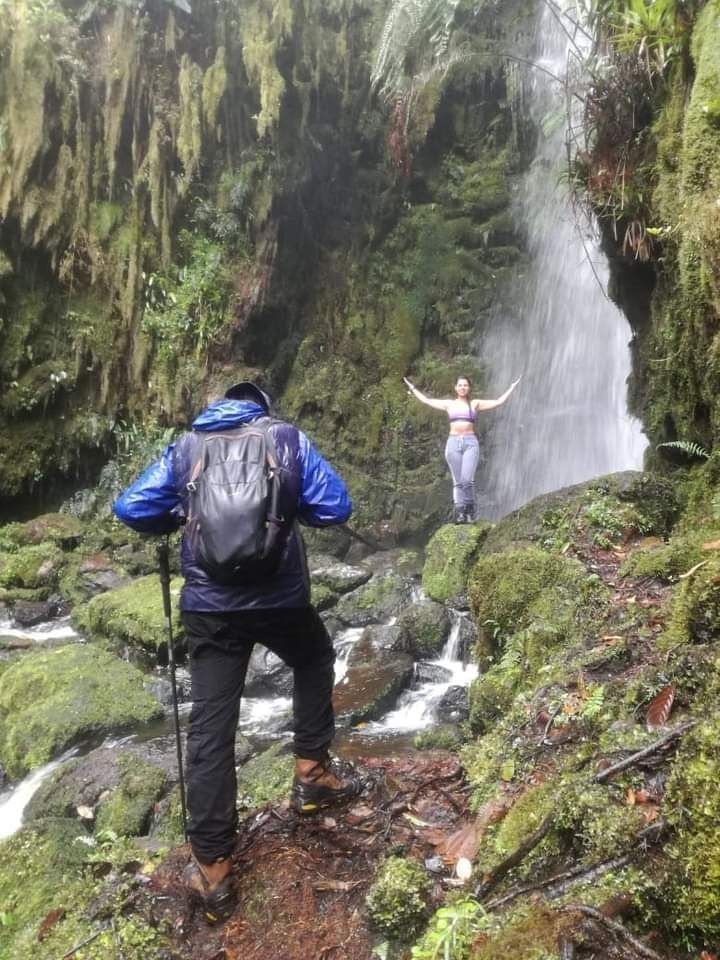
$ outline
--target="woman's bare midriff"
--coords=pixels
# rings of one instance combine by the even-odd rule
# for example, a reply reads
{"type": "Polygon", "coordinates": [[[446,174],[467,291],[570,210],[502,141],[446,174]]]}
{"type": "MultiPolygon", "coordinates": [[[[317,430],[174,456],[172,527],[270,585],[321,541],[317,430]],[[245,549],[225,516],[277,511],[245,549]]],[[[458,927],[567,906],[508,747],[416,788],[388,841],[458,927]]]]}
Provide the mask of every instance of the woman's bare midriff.
{"type": "Polygon", "coordinates": [[[461,422],[450,424],[450,435],[455,436],[474,435],[474,426],[469,422],[465,423],[461,422]]]}

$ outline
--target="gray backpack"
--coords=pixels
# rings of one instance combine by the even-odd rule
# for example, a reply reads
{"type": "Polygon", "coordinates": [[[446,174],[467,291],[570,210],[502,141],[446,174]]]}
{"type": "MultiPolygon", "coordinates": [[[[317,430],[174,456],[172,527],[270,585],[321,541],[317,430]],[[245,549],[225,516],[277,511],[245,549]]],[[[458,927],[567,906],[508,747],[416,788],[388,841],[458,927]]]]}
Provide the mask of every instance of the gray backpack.
{"type": "Polygon", "coordinates": [[[277,571],[293,517],[280,517],[278,513],[281,473],[270,429],[274,421],[269,418],[262,418],[228,431],[193,434],[192,470],[188,484],[189,506],[186,533],[196,564],[219,584],[238,585],[257,582],[277,571]]]}

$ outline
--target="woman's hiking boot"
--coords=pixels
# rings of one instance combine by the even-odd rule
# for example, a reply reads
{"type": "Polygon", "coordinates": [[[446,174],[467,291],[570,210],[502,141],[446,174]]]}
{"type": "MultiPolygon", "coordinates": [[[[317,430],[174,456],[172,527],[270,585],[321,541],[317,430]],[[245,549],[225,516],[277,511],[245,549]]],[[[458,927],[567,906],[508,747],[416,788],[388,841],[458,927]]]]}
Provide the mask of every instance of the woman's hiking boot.
{"type": "Polygon", "coordinates": [[[465,522],[465,508],[461,506],[454,506],[453,511],[452,522],[455,524],[461,524],[465,522]]]}
{"type": "Polygon", "coordinates": [[[291,805],[297,813],[308,814],[358,796],[364,787],[363,781],[351,764],[328,758],[314,762],[307,768],[302,760],[297,761],[291,796],[291,805]]]}
{"type": "Polygon", "coordinates": [[[232,872],[230,857],[210,865],[202,865],[193,857],[184,872],[184,881],[194,899],[200,903],[206,922],[210,925],[218,925],[226,921],[233,913],[239,901],[232,872]]]}

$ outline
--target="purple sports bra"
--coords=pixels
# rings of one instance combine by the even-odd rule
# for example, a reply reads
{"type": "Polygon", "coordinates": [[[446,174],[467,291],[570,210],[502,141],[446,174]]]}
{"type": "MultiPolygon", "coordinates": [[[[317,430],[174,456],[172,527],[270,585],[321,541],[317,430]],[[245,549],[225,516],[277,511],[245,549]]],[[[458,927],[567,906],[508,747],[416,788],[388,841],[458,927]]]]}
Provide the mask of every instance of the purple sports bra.
{"type": "Polygon", "coordinates": [[[448,413],[449,423],[462,421],[474,423],[476,419],[476,412],[472,407],[468,405],[468,413],[448,413]]]}

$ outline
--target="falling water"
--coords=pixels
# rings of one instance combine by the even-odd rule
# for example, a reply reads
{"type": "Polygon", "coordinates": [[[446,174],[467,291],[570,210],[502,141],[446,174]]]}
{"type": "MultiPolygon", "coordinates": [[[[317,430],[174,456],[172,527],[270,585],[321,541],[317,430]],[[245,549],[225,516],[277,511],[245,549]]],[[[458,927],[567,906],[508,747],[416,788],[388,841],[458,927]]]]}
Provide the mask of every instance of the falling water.
{"type": "Polygon", "coordinates": [[[525,237],[528,265],[519,268],[500,303],[480,350],[492,374],[494,396],[522,374],[517,392],[491,417],[483,475],[481,513],[495,520],[540,494],[610,472],[641,467],[646,441],[639,421],[628,414],[626,381],[630,372],[629,326],[623,314],[607,297],[608,266],[596,240],[585,236],[570,203],[568,185],[560,182],[566,160],[566,130],[564,88],[547,73],[563,77],[568,59],[568,40],[551,8],[545,3],[538,28],[536,62],[541,69],[532,70],[529,109],[540,130],[536,155],[515,200],[515,215],[525,237]]]}

